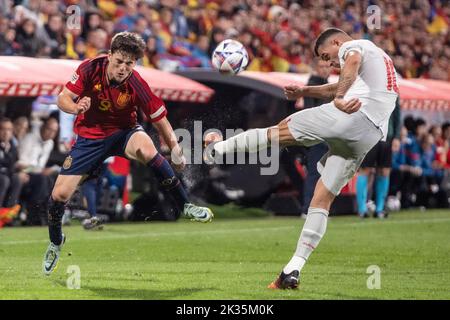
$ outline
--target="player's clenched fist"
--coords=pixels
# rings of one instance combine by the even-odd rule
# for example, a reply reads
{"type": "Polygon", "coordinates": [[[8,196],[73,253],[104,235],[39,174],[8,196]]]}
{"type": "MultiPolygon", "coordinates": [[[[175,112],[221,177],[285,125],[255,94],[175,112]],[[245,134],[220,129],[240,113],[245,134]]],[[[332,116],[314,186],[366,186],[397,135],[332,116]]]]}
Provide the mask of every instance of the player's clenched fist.
{"type": "Polygon", "coordinates": [[[76,113],[78,114],[86,112],[90,107],[91,103],[91,98],[86,96],[84,97],[78,101],[77,106],[76,113]]]}
{"type": "Polygon", "coordinates": [[[341,97],[336,97],[334,100],[335,107],[342,111],[348,114],[349,114],[353,113],[357,111],[361,108],[362,104],[359,99],[354,98],[348,101],[346,101],[341,97]]]}
{"type": "Polygon", "coordinates": [[[290,100],[296,100],[301,97],[302,97],[302,92],[303,94],[302,88],[299,87],[295,85],[289,85],[285,87],[284,88],[284,93],[287,99],[290,100]]]}
{"type": "Polygon", "coordinates": [[[171,162],[173,166],[177,172],[180,172],[185,168],[186,164],[186,159],[181,148],[178,146],[174,148],[173,148],[171,152],[171,162]]]}

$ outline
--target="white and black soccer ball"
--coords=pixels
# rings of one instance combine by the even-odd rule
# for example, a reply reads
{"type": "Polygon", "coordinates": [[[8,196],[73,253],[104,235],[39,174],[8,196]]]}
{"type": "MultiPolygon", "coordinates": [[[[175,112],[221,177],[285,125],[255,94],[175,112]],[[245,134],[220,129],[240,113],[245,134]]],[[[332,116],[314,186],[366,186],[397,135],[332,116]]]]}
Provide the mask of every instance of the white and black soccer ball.
{"type": "Polygon", "coordinates": [[[386,209],[389,211],[399,211],[401,208],[401,202],[397,197],[393,196],[389,196],[386,202],[386,209]]]}
{"type": "Polygon", "coordinates": [[[212,55],[212,63],[214,67],[222,73],[230,75],[235,75],[242,71],[247,67],[249,60],[248,54],[243,44],[238,41],[230,39],[227,39],[218,44],[212,55]]]}

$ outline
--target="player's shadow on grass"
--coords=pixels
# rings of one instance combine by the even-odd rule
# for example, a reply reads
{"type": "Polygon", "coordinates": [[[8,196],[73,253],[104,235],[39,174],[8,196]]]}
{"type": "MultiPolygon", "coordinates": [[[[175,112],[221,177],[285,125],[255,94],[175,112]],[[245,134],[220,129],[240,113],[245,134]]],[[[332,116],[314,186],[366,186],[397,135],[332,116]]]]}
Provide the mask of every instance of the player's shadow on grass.
{"type": "MultiPolygon", "coordinates": [[[[174,298],[183,299],[189,298],[193,294],[204,291],[209,291],[218,290],[215,288],[181,288],[170,290],[140,289],[134,289],[103,287],[98,287],[81,284],[81,290],[89,290],[100,298],[103,299],[132,299],[155,300],[161,300],[174,298]]],[[[66,287],[66,281],[61,279],[54,279],[52,282],[62,287],[66,287]]]]}
{"type": "Polygon", "coordinates": [[[156,300],[172,299],[174,298],[181,299],[185,299],[190,297],[194,294],[198,292],[216,290],[215,288],[181,288],[169,290],[141,289],[123,289],[102,287],[82,286],[82,289],[91,291],[97,295],[102,298],[111,299],[133,299],[156,300]]]}

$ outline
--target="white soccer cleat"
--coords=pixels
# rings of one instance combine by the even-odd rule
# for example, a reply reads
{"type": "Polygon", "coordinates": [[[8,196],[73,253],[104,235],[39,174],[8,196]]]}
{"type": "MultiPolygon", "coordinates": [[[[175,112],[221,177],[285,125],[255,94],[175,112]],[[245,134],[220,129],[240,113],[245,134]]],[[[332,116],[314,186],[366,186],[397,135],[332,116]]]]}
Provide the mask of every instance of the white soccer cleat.
{"type": "Polygon", "coordinates": [[[43,264],[43,273],[48,276],[57,268],[61,250],[65,242],[66,238],[64,234],[62,234],[62,241],[60,245],[55,245],[54,243],[50,242],[50,243],[45,254],[43,264]]]}
{"type": "Polygon", "coordinates": [[[191,219],[191,221],[204,222],[211,222],[214,216],[214,215],[210,209],[206,207],[200,207],[190,203],[188,203],[184,205],[184,209],[183,213],[186,217],[191,219]]]}

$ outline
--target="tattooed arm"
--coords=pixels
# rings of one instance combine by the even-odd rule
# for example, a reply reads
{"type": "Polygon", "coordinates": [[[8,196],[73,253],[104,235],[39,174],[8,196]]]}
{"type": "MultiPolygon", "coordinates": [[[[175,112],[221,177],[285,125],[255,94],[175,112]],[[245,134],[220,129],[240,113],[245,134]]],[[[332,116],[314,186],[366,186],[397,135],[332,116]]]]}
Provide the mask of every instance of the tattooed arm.
{"type": "Polygon", "coordinates": [[[334,102],[335,106],[342,111],[350,114],[356,112],[361,106],[361,102],[357,99],[352,99],[348,101],[343,100],[344,96],[357,78],[358,72],[361,62],[361,53],[354,51],[349,51],[346,56],[345,61],[344,67],[342,68],[335,95],[334,102]]]}
{"type": "Polygon", "coordinates": [[[309,97],[323,99],[327,99],[332,100],[335,96],[338,85],[338,83],[333,83],[331,84],[327,84],[315,86],[307,86],[301,87],[294,85],[289,85],[284,88],[285,97],[289,100],[294,100],[298,99],[302,97],[309,97]]]}

